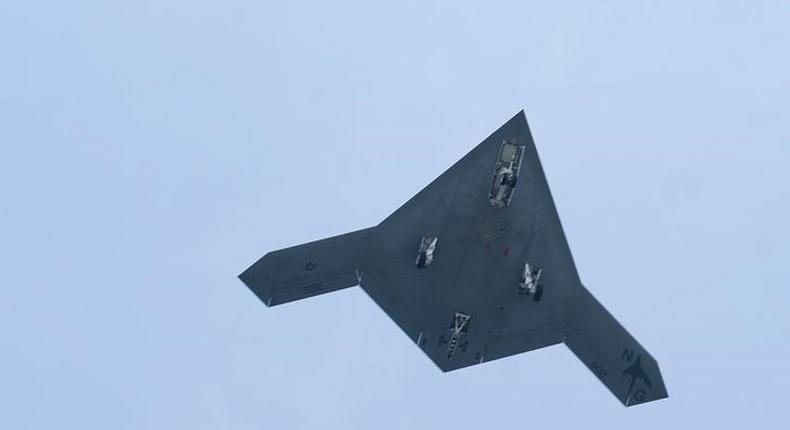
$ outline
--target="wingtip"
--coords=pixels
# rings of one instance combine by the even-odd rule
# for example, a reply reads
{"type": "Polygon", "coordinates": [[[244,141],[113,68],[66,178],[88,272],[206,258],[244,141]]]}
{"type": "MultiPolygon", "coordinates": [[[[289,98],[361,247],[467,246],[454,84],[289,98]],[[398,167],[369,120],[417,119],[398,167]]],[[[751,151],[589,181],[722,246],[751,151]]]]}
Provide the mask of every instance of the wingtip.
{"type": "Polygon", "coordinates": [[[650,384],[646,390],[639,391],[635,391],[628,396],[623,403],[628,407],[664,399],[669,397],[658,362],[654,358],[648,354],[644,363],[644,367],[649,376],[650,384]]]}
{"type": "MultiPolygon", "coordinates": [[[[268,307],[272,307],[273,295],[273,291],[266,287],[271,282],[266,278],[261,276],[253,270],[253,268],[257,262],[246,269],[236,277],[262,302],[268,307]]],[[[264,256],[259,261],[263,260],[264,256]]]]}

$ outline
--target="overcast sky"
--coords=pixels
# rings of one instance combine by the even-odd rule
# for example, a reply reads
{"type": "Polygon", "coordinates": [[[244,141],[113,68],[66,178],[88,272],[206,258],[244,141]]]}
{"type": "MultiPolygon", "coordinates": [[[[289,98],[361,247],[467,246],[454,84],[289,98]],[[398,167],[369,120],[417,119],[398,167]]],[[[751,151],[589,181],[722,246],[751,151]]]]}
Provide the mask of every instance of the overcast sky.
{"type": "Polygon", "coordinates": [[[0,11],[0,426],[6,429],[287,429],[294,428],[407,429],[465,428],[789,428],[790,244],[790,1],[694,2],[380,2],[202,1],[95,2],[9,1],[0,11]],[[358,287],[268,309],[235,276],[267,251],[376,224],[523,107],[525,111],[583,283],[659,361],[670,398],[627,409],[562,345],[443,374],[358,287]]]}

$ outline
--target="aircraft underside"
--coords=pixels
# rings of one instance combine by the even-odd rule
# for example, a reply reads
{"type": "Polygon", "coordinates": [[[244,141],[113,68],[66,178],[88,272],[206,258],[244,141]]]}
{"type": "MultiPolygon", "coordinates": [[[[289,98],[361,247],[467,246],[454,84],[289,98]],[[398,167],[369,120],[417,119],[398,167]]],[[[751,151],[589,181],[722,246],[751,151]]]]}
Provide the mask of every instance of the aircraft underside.
{"type": "Polygon", "coordinates": [[[268,307],[359,285],[443,372],[470,366],[562,342],[627,406],[668,397],[657,362],[580,283],[525,117],[521,111],[377,226],[268,253],[238,276],[268,307]]]}

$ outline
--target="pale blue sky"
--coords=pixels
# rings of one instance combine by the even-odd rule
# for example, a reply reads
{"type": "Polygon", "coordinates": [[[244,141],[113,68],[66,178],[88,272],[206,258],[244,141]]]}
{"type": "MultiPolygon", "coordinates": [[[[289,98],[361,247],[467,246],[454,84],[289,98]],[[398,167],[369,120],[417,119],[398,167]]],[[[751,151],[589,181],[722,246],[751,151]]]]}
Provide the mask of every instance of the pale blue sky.
{"type": "Polygon", "coordinates": [[[789,264],[790,174],[790,3],[784,1],[700,2],[391,2],[324,3],[194,0],[115,2],[9,2],[0,13],[0,428],[34,429],[543,428],[790,428],[789,264]],[[358,287],[267,310],[235,277],[266,251],[376,224],[521,108],[525,110],[583,282],[659,361],[671,398],[626,410],[563,345],[443,375],[358,287]]]}

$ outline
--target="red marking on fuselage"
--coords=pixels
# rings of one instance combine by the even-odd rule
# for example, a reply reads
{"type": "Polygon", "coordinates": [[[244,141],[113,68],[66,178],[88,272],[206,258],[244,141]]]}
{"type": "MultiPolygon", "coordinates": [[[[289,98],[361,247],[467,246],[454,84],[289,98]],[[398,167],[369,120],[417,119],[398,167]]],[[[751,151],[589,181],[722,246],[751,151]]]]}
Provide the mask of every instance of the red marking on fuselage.
{"type": "Polygon", "coordinates": [[[511,248],[507,245],[506,245],[503,250],[503,255],[505,256],[509,256],[511,252],[511,248]]]}

